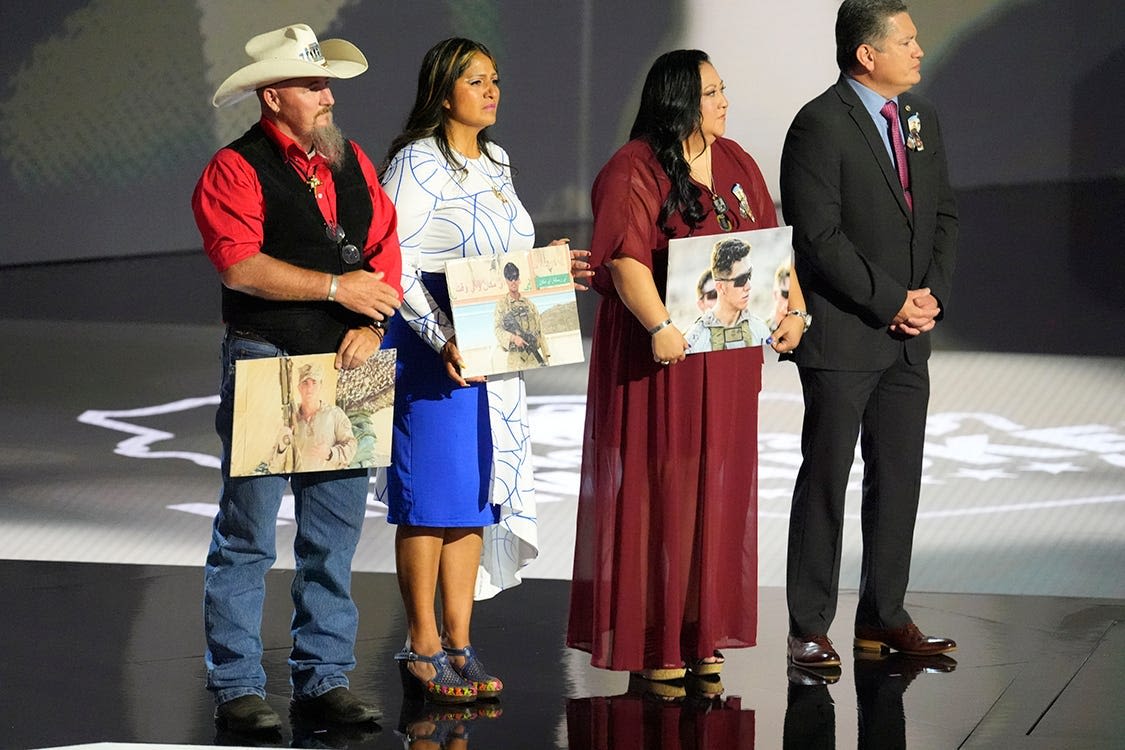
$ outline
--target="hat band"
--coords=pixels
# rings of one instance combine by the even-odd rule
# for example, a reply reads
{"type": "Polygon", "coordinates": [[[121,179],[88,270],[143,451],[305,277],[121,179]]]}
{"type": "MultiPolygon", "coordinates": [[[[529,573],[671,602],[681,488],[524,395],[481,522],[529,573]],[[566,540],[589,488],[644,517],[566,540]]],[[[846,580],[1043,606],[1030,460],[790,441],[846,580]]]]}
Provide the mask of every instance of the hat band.
{"type": "Polygon", "coordinates": [[[318,42],[312,42],[302,51],[297,54],[297,58],[310,62],[320,64],[324,64],[325,60],[318,42]]]}

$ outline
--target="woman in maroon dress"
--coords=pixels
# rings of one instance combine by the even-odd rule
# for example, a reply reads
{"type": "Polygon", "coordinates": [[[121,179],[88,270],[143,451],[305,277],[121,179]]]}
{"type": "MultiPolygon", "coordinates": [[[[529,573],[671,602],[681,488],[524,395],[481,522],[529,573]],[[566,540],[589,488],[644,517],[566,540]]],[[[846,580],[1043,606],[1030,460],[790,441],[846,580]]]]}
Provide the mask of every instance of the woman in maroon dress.
{"type": "MultiPolygon", "coordinates": [[[[703,51],[681,49],[659,57],[648,73],[630,139],[600,171],[592,191],[594,222],[591,263],[596,270],[593,285],[600,294],[590,364],[568,645],[591,653],[594,667],[640,672],[649,679],[680,679],[688,668],[698,675],[718,674],[723,660],[717,649],[755,645],[757,616],[757,403],[761,387],[762,347],[687,355],[683,333],[671,324],[664,300],[669,239],[777,226],[775,208],[755,161],[734,142],[723,138],[727,105],[721,79],[703,51]]],[[[803,298],[795,274],[791,279],[788,315],[773,334],[773,349],[785,353],[796,347],[804,330],[803,298]]]]}

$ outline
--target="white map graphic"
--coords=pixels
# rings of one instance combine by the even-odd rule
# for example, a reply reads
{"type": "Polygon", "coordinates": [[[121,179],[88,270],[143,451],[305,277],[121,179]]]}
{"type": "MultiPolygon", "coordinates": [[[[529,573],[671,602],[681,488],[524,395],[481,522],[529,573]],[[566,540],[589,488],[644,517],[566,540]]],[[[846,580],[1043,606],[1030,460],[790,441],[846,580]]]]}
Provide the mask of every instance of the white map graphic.
{"type": "MultiPolygon", "coordinates": [[[[1117,360],[946,352],[934,357],[923,482],[910,582],[911,590],[1125,598],[1125,420],[1125,380],[1117,360]]],[[[51,544],[62,559],[191,565],[202,564],[218,492],[218,443],[209,424],[218,398],[195,393],[157,397],[145,408],[77,409],[83,426],[96,426],[110,438],[90,445],[106,453],[108,485],[81,486],[78,503],[98,502],[98,513],[80,530],[81,542],[55,543],[51,527],[27,524],[0,529],[0,539],[14,559],[36,555],[51,544]],[[112,477],[128,475],[132,491],[127,501],[115,496],[112,477]],[[125,537],[129,548],[110,542],[125,537]]],[[[526,578],[570,579],[585,410],[585,371],[563,369],[528,385],[541,545],[539,558],[525,569],[526,578]]],[[[758,552],[760,586],[784,586],[789,507],[794,479],[800,463],[801,396],[796,372],[788,363],[767,362],[760,399],[758,552]]],[[[385,522],[386,507],[368,495],[367,523],[354,562],[355,571],[394,572],[393,527],[385,522]]],[[[862,462],[855,461],[845,517],[841,586],[857,586],[862,549],[859,517],[862,462]]],[[[288,544],[294,530],[291,500],[284,501],[279,517],[278,567],[291,567],[288,544]]],[[[51,503],[59,520],[67,518],[67,491],[60,488],[51,503]]]]}
{"type": "MultiPolygon", "coordinates": [[[[1125,433],[1110,425],[1065,425],[1043,429],[1029,429],[1000,415],[984,413],[940,413],[929,416],[923,484],[934,485],[959,480],[994,482],[1039,473],[1053,475],[1090,472],[1106,466],[1125,467],[1125,433]]],[[[583,396],[529,396],[536,471],[536,493],[540,504],[577,500],[585,403],[583,396]]],[[[143,418],[217,405],[219,396],[205,396],[127,410],[86,410],[77,420],[131,435],[117,444],[114,453],[140,459],[180,459],[217,470],[219,456],[172,449],[176,435],[143,425],[143,418]]],[[[787,504],[800,460],[799,434],[762,432],[759,441],[760,483],[759,496],[762,503],[782,499],[787,504]]],[[[943,517],[1011,512],[1125,501],[1125,493],[1056,499],[1037,502],[922,510],[920,517],[943,517]]],[[[217,505],[181,504],[169,508],[213,517],[217,505]]],[[[862,467],[857,457],[849,490],[859,491],[862,467]]],[[[383,516],[385,507],[369,495],[369,516],[383,516]]],[[[293,519],[290,495],[278,522],[289,523],[293,519]]],[[[763,509],[760,514],[788,518],[787,509],[763,509]]],[[[762,393],[762,401],[774,398],[774,394],[762,393]]],[[[845,516],[858,521],[858,511],[845,516]]],[[[786,393],[775,397],[791,399],[786,393]]]]}

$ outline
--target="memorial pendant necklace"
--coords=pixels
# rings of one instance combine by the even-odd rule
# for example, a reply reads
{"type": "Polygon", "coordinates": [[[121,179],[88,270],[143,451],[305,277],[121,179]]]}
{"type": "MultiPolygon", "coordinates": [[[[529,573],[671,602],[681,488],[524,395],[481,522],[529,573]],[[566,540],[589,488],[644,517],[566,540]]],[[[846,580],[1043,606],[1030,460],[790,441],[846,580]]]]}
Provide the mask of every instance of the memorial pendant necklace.
{"type": "MultiPolygon", "coordinates": [[[[712,200],[717,222],[721,230],[725,232],[730,232],[733,228],[733,224],[727,214],[729,208],[724,198],[716,192],[714,185],[713,166],[709,157],[707,160],[706,180],[698,180],[703,184],[707,186],[712,200]]],[[[698,156],[702,156],[710,150],[710,146],[705,146],[704,151],[698,156]]]]}

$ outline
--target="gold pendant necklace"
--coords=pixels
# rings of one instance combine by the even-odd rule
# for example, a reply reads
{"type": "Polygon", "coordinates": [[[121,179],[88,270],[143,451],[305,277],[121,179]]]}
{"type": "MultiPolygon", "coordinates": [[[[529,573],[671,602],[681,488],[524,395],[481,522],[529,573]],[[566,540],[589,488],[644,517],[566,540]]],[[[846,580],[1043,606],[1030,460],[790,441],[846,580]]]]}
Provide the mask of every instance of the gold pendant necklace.
{"type": "Polygon", "coordinates": [[[501,186],[497,185],[490,174],[474,160],[466,157],[466,161],[473,165],[474,169],[487,181],[492,192],[499,201],[504,204],[508,204],[509,200],[502,192],[501,186]]]}
{"type": "Polygon", "coordinates": [[[316,175],[317,168],[317,164],[310,164],[311,169],[307,173],[299,167],[292,159],[289,163],[302,179],[302,180],[308,187],[311,192],[315,194],[317,189],[323,185],[323,181],[316,175]]]}
{"type": "Polygon", "coordinates": [[[311,192],[315,195],[318,188],[320,188],[324,183],[316,174],[318,166],[313,160],[317,153],[316,149],[314,148],[306,152],[306,156],[309,167],[308,173],[302,169],[294,159],[291,158],[286,161],[298,174],[311,192]]]}

